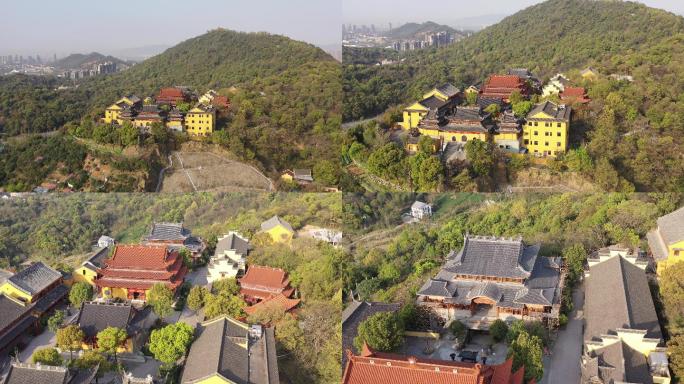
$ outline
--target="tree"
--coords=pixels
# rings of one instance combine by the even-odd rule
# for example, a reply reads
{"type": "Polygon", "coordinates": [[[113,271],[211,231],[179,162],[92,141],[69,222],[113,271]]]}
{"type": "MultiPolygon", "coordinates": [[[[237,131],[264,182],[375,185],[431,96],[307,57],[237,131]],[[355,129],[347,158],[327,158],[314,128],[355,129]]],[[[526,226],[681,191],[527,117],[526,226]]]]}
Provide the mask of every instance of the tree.
{"type": "Polygon", "coordinates": [[[77,282],[72,285],[69,294],[69,300],[72,305],[77,308],[80,308],[83,302],[91,300],[93,294],[93,290],[91,285],[85,282],[77,282]]]}
{"type": "Polygon", "coordinates": [[[191,326],[180,321],[179,323],[171,324],[159,329],[153,330],[150,336],[149,349],[157,360],[161,361],[166,367],[170,367],[180,358],[185,355],[192,340],[194,331],[191,326]]]}
{"type": "Polygon", "coordinates": [[[62,324],[65,317],[65,315],[64,311],[58,310],[56,310],[52,316],[48,319],[48,329],[52,332],[57,332],[57,331],[62,324]]]}
{"type": "Polygon", "coordinates": [[[367,164],[369,171],[381,177],[385,177],[394,180],[400,180],[404,179],[407,172],[404,164],[405,154],[403,149],[399,148],[394,142],[388,143],[372,152],[368,159],[367,164]]]}
{"type": "Polygon", "coordinates": [[[521,117],[525,117],[533,107],[534,105],[532,102],[528,101],[522,101],[515,103],[512,105],[512,109],[514,113],[515,116],[521,118],[521,117]]]}
{"type": "Polygon", "coordinates": [[[191,252],[186,248],[184,247],[179,250],[179,255],[182,257],[184,265],[188,268],[191,268],[193,264],[193,259],[192,261],[191,252]]]}
{"type": "Polygon", "coordinates": [[[527,332],[524,320],[514,320],[508,328],[508,332],[506,336],[506,340],[509,345],[515,341],[519,335],[519,334],[523,332],[527,332]]]}
{"type": "Polygon", "coordinates": [[[505,340],[508,332],[508,326],[504,321],[500,319],[496,319],[490,326],[489,331],[491,335],[495,342],[500,342],[505,340]]]}
{"type": "Polygon", "coordinates": [[[205,297],[205,316],[209,319],[224,315],[234,318],[239,318],[245,315],[243,309],[246,305],[245,302],[238,296],[229,296],[222,294],[215,295],[209,294],[205,297]]]}
{"type": "Polygon", "coordinates": [[[336,162],[333,162],[329,160],[321,160],[316,163],[313,168],[313,172],[314,180],[324,185],[329,186],[334,186],[338,185],[339,181],[339,177],[340,171],[339,167],[336,162]]]}
{"type": "Polygon", "coordinates": [[[435,152],[434,148],[435,144],[435,142],[430,136],[422,135],[419,139],[418,144],[418,148],[419,152],[425,153],[427,154],[431,154],[435,152]]]}
{"type": "Polygon", "coordinates": [[[484,112],[494,115],[498,115],[501,111],[501,107],[499,104],[493,103],[484,108],[484,112]]]}
{"type": "Polygon", "coordinates": [[[490,143],[479,140],[472,140],[467,142],[465,146],[466,152],[466,156],[474,172],[480,176],[485,176],[491,174],[494,163],[493,151],[490,143]]]}
{"type": "Polygon", "coordinates": [[[358,328],[358,334],[354,340],[354,344],[358,350],[362,349],[364,342],[371,348],[378,351],[389,352],[393,351],[400,347],[403,343],[404,329],[396,314],[391,312],[379,312],[369,317],[361,323],[358,328]]]}
{"type": "Polygon", "coordinates": [[[128,121],[125,121],[119,129],[119,135],[122,146],[129,146],[136,145],[138,142],[139,133],[139,129],[132,124],[128,121]]]}
{"type": "Polygon", "coordinates": [[[509,98],[509,102],[513,105],[524,101],[523,97],[520,91],[517,90],[512,92],[509,98]]]}
{"type": "Polygon", "coordinates": [[[473,106],[477,104],[478,94],[477,92],[470,92],[466,93],[466,100],[468,105],[473,106]]]}
{"type": "Polygon", "coordinates": [[[204,306],[205,301],[205,297],[208,293],[207,289],[202,286],[193,286],[190,291],[187,298],[187,304],[190,309],[194,311],[197,311],[204,306]]]}
{"type": "Polygon", "coordinates": [[[676,263],[663,270],[659,283],[660,292],[665,310],[666,316],[671,324],[684,324],[684,263],[676,263]]]}
{"type": "Polygon", "coordinates": [[[570,286],[573,286],[581,277],[584,271],[584,266],[587,259],[587,253],[582,244],[575,244],[563,249],[562,255],[565,263],[568,267],[568,282],[570,286]]]}
{"type": "Polygon", "coordinates": [[[684,377],[684,334],[677,334],[670,338],[670,339],[667,343],[667,348],[669,355],[669,366],[673,373],[675,377],[684,377]]]}
{"type": "Polygon", "coordinates": [[[233,296],[239,294],[240,288],[235,278],[224,278],[214,281],[212,284],[212,292],[216,294],[228,296],[233,296]]]}
{"type": "Polygon", "coordinates": [[[115,327],[108,327],[101,331],[97,333],[97,342],[99,350],[105,353],[113,354],[115,362],[117,361],[117,349],[124,345],[128,336],[125,330],[115,327]]]}
{"type": "Polygon", "coordinates": [[[84,332],[76,325],[69,325],[56,331],[56,343],[59,348],[63,350],[69,350],[70,354],[70,360],[73,360],[73,351],[81,349],[84,338],[84,332]]]}
{"type": "Polygon", "coordinates": [[[57,349],[48,347],[49,348],[44,348],[38,349],[34,351],[31,358],[33,363],[39,363],[52,366],[61,366],[63,362],[62,358],[57,349]]]}
{"type": "Polygon", "coordinates": [[[443,183],[444,169],[440,160],[435,156],[429,155],[423,152],[421,152],[409,159],[410,169],[410,175],[414,185],[414,188],[418,191],[434,191],[443,183]]]}
{"type": "Polygon", "coordinates": [[[101,353],[95,350],[89,350],[84,352],[81,356],[74,361],[75,366],[81,370],[93,368],[97,366],[98,370],[96,374],[96,382],[97,384],[97,379],[102,377],[105,373],[113,370],[113,364],[101,353]]]}
{"type": "Polygon", "coordinates": [[[543,345],[540,338],[529,334],[523,331],[518,336],[509,346],[508,354],[508,358],[513,358],[513,372],[523,366],[525,367],[524,375],[526,383],[533,379],[537,381],[541,380],[543,373],[543,345]]]}
{"type": "Polygon", "coordinates": [[[158,315],[160,318],[164,318],[171,314],[173,310],[172,306],[173,304],[173,292],[165,283],[156,283],[150,290],[147,297],[148,303],[152,306],[154,313],[158,315]]]}
{"type": "Polygon", "coordinates": [[[453,335],[457,338],[459,342],[463,343],[466,335],[467,329],[463,323],[461,321],[457,320],[453,320],[449,325],[449,329],[453,335]]]}

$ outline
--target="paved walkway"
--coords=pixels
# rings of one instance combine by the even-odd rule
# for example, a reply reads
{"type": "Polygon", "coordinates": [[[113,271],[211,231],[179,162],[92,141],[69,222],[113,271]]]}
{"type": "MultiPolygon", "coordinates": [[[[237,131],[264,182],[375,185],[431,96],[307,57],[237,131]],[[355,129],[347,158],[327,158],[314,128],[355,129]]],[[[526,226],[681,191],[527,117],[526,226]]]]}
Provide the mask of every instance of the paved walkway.
{"type": "Polygon", "coordinates": [[[566,327],[558,332],[558,337],[554,344],[551,356],[544,359],[544,376],[539,384],[575,384],[579,383],[581,378],[580,365],[580,360],[582,345],[582,338],[584,293],[583,284],[573,292],[574,309],[566,327]]]}

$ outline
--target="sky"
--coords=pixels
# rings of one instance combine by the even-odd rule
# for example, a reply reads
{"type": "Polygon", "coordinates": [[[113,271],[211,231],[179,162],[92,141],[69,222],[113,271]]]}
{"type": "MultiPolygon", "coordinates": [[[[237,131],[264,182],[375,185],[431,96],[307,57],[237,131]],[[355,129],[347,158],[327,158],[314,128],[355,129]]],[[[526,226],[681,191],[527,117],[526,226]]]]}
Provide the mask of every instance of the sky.
{"type": "MultiPolygon", "coordinates": [[[[407,22],[419,22],[432,21],[458,27],[457,23],[480,23],[491,24],[506,16],[532,5],[542,2],[542,0],[481,0],[477,1],[459,0],[452,0],[429,3],[416,7],[416,0],[343,0],[343,22],[355,24],[375,24],[387,29],[387,23],[392,22],[395,27],[407,22]],[[417,12],[407,12],[407,10],[420,10],[417,12]],[[433,7],[434,12],[429,11],[433,7]]],[[[664,9],[679,14],[684,14],[684,0],[641,0],[639,1],[653,7],[664,9]]]]}
{"type": "Polygon", "coordinates": [[[114,1],[82,0],[19,1],[3,1],[0,28],[0,54],[59,54],[96,52],[107,53],[133,48],[157,45],[172,46],[182,41],[219,27],[248,32],[264,31],[279,34],[321,46],[339,44],[341,37],[341,0],[203,0],[199,1],[177,0],[118,0],[114,1]]]}

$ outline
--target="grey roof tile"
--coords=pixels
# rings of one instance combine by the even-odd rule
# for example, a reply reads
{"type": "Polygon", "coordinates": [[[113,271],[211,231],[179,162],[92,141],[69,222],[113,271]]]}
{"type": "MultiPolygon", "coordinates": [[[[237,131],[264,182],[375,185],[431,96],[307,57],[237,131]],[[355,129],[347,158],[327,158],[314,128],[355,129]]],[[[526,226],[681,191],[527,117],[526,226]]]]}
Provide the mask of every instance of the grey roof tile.
{"type": "Polygon", "coordinates": [[[58,280],[62,277],[61,273],[49,267],[41,262],[36,262],[27,268],[8,278],[7,281],[21,290],[33,295],[40,292],[58,280]]]}

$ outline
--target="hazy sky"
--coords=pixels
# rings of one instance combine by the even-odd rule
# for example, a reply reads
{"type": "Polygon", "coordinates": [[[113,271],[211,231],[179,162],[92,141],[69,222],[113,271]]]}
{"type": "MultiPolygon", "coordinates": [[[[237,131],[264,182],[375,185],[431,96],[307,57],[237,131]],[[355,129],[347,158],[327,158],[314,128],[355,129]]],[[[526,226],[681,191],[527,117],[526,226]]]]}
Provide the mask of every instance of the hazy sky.
{"type": "Polygon", "coordinates": [[[341,39],[341,0],[203,0],[199,1],[177,0],[118,0],[112,1],[90,0],[70,0],[30,1],[9,0],[3,1],[0,28],[0,54],[65,53],[98,51],[106,53],[123,49],[154,45],[174,45],[185,39],[202,34],[217,27],[243,31],[264,31],[280,34],[319,45],[327,45],[339,43],[341,39]]]}
{"type": "MultiPolygon", "coordinates": [[[[412,0],[343,0],[343,23],[369,24],[373,23],[386,27],[387,22],[392,22],[396,27],[400,24],[412,21],[416,22],[433,21],[446,24],[451,24],[462,19],[473,18],[481,18],[488,21],[492,18],[483,16],[509,15],[531,5],[542,2],[542,0],[481,0],[477,1],[453,0],[423,3],[412,0]]],[[[684,0],[641,0],[639,1],[653,7],[661,8],[680,14],[684,14],[684,0]]]]}

